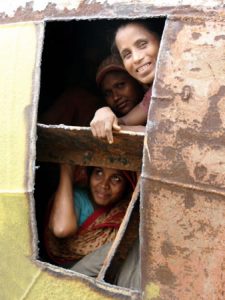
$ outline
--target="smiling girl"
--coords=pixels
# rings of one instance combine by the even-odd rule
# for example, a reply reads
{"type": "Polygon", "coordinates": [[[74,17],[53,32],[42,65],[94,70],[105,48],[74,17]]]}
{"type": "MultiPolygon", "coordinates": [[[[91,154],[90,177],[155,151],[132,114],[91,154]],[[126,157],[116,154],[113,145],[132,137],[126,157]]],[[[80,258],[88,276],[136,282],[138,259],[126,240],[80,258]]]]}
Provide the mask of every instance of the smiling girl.
{"type": "Polygon", "coordinates": [[[49,256],[57,263],[64,262],[74,262],[97,249],[106,243],[113,241],[115,237],[126,211],[136,180],[135,173],[126,171],[99,167],[88,168],[88,183],[86,187],[81,188],[73,185],[74,173],[74,167],[67,164],[60,165],[60,181],[52,203],[50,212],[46,239],[46,243],[49,256]]]}
{"type": "Polygon", "coordinates": [[[160,43],[159,36],[149,28],[147,26],[145,22],[138,21],[134,21],[123,25],[119,27],[116,33],[115,38],[115,44],[122,60],[125,68],[130,75],[148,88],[152,85],[154,79],[156,66],[157,57],[160,43]]]}
{"type": "Polygon", "coordinates": [[[157,33],[151,30],[145,21],[134,21],[136,20],[124,23],[117,29],[113,48],[120,57],[127,72],[143,86],[146,91],[146,93],[142,101],[136,105],[133,109],[124,116],[118,119],[109,107],[100,108],[95,114],[95,116],[91,123],[92,132],[100,132],[99,128],[104,128],[106,116],[108,120],[113,120],[111,127],[111,131],[105,131],[105,133],[100,136],[93,134],[98,137],[107,137],[108,141],[113,142],[109,138],[112,133],[112,129],[119,131],[122,127],[117,125],[133,126],[142,125],[146,125],[148,110],[150,102],[152,85],[154,80],[157,60],[160,43],[160,39],[157,33]]]}

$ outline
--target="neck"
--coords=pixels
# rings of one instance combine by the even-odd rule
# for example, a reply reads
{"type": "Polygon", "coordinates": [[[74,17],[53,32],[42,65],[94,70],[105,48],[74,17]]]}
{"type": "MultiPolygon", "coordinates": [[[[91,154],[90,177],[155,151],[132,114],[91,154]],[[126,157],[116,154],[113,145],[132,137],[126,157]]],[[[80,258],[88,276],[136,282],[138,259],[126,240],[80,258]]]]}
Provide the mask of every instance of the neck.
{"type": "Polygon", "coordinates": [[[151,84],[144,84],[143,87],[146,92],[152,85],[152,82],[151,84]]]}

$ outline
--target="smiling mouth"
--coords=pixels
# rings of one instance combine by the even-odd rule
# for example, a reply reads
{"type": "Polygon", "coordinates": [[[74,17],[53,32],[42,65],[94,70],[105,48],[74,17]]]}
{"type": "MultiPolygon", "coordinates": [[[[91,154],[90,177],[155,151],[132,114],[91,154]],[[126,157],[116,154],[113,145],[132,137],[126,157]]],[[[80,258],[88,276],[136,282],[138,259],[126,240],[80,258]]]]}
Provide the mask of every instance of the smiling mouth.
{"type": "Polygon", "coordinates": [[[125,100],[124,102],[120,102],[122,103],[117,104],[117,108],[120,109],[124,108],[125,106],[126,108],[127,103],[125,100]]]}
{"type": "Polygon", "coordinates": [[[96,196],[99,198],[103,200],[107,199],[108,195],[105,193],[100,192],[96,192],[96,196]]]}
{"type": "Polygon", "coordinates": [[[139,73],[143,73],[147,70],[149,69],[152,64],[151,63],[147,63],[138,68],[137,69],[136,71],[139,73]]]}

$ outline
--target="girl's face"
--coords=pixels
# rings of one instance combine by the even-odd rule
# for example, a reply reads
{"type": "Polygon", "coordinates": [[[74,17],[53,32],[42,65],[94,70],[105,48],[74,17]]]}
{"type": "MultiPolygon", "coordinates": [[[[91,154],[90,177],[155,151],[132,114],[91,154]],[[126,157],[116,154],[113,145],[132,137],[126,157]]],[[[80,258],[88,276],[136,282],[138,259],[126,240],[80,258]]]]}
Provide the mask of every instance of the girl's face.
{"type": "Polygon", "coordinates": [[[156,35],[147,30],[142,24],[134,23],[130,23],[119,29],[116,34],[115,41],[117,47],[126,69],[129,74],[140,82],[146,85],[151,85],[153,82],[155,74],[155,70],[160,42],[156,35]]]}
{"type": "Polygon", "coordinates": [[[116,71],[112,71],[107,73],[102,81],[101,86],[102,91],[105,99],[108,105],[117,115],[122,116],[126,114],[140,102],[143,96],[143,92],[138,82],[133,78],[126,72],[116,71]]]}
{"type": "Polygon", "coordinates": [[[127,179],[126,179],[121,171],[112,169],[97,167],[95,167],[91,175],[90,180],[90,186],[91,192],[94,202],[98,205],[102,206],[106,206],[110,204],[112,204],[120,200],[124,193],[127,185],[127,179]]]}

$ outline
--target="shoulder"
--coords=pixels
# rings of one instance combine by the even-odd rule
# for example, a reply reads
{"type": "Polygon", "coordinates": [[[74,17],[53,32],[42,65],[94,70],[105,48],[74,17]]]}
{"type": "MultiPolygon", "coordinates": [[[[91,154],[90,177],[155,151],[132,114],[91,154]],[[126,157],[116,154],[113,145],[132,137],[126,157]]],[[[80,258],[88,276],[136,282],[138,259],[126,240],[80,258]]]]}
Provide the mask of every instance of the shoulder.
{"type": "Polygon", "coordinates": [[[147,110],[148,110],[151,98],[152,92],[152,88],[149,88],[147,92],[145,94],[142,100],[139,104],[141,107],[147,110]]]}

